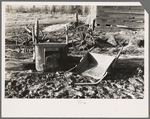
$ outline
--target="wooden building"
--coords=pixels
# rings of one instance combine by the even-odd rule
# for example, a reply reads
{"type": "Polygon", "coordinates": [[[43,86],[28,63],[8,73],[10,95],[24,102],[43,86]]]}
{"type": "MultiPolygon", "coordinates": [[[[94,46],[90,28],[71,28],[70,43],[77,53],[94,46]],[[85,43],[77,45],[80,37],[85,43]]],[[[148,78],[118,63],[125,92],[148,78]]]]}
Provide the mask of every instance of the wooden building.
{"type": "Polygon", "coordinates": [[[94,30],[98,30],[102,29],[103,31],[108,30],[106,31],[115,30],[117,31],[121,29],[128,29],[137,30],[144,29],[144,8],[141,6],[92,6],[91,8],[91,12],[86,22],[87,23],[91,24],[94,29],[94,30]]]}

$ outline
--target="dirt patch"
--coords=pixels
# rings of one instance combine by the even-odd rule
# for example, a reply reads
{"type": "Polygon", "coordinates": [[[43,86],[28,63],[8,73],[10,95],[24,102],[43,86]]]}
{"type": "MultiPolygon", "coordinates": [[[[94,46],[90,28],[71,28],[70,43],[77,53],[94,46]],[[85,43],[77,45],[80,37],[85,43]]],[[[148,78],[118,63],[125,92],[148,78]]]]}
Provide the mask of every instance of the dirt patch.
{"type": "MultiPolygon", "coordinates": [[[[33,55],[32,52],[20,52],[16,46],[16,38],[9,39],[5,39],[5,85],[5,98],[82,98],[86,99],[90,98],[107,99],[144,99],[144,69],[140,67],[130,69],[129,67],[125,69],[116,69],[112,70],[111,74],[107,75],[98,85],[88,86],[77,86],[73,84],[80,82],[86,82],[97,81],[91,77],[82,77],[82,75],[76,74],[75,71],[69,72],[65,72],[68,70],[78,64],[82,58],[83,54],[78,52],[78,53],[74,51],[72,45],[69,46],[68,57],[68,63],[66,66],[65,70],[46,72],[38,72],[35,68],[35,64],[32,60],[33,55]]],[[[94,37],[97,43],[96,47],[91,51],[93,52],[101,54],[113,55],[117,55],[120,46],[125,45],[121,55],[125,57],[130,56],[144,56],[144,31],[135,31],[125,30],[120,32],[95,33],[94,37]]],[[[15,28],[23,29],[23,26],[28,24],[28,22],[33,23],[35,22],[35,17],[38,17],[41,23],[55,24],[60,23],[67,23],[74,20],[73,15],[54,15],[54,16],[47,14],[22,14],[16,13],[18,14],[6,14],[6,36],[11,36],[15,28]]]]}

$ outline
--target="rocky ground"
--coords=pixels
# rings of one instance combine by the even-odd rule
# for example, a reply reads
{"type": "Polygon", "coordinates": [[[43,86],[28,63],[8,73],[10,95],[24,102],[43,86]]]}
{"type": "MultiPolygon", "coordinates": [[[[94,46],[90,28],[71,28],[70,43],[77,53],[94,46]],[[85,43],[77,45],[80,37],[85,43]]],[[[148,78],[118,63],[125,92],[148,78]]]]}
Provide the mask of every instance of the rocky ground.
{"type": "MultiPolygon", "coordinates": [[[[97,81],[91,77],[84,77],[78,74],[73,70],[69,72],[65,72],[79,63],[81,58],[81,54],[69,50],[68,57],[68,64],[64,70],[60,70],[51,72],[39,72],[35,70],[35,65],[32,61],[32,52],[24,53],[19,51],[18,47],[16,47],[16,38],[5,39],[5,98],[62,98],[67,99],[82,98],[87,99],[91,98],[104,99],[144,99],[144,67],[124,68],[116,69],[112,70],[110,74],[109,74],[97,85],[89,85],[81,86],[75,85],[75,83],[82,82],[86,82],[97,81]]],[[[125,30],[118,32],[104,32],[102,31],[93,33],[96,40],[97,44],[92,51],[93,52],[101,54],[116,55],[119,51],[118,47],[124,46],[121,56],[125,57],[136,56],[144,56],[144,31],[142,30],[138,31],[125,30]]],[[[6,17],[6,36],[13,35],[12,33],[13,29],[13,25],[17,26],[19,25],[22,27],[26,21],[30,21],[34,23],[35,19],[33,19],[37,16],[40,18],[44,18],[48,22],[49,16],[45,16],[40,17],[39,14],[35,15],[29,14],[13,14],[16,16],[8,15],[6,17]],[[18,18],[22,18],[23,22],[21,22],[18,18]],[[17,21],[14,23],[11,21],[17,21]]],[[[51,16],[52,23],[53,24],[62,22],[57,15],[55,16],[51,16]]],[[[67,22],[72,20],[75,16],[69,17],[64,16],[64,20],[69,19],[67,22]]],[[[45,23],[45,21],[42,22],[45,23]]],[[[72,49],[72,47],[69,48],[72,49]]]]}
{"type": "MultiPolygon", "coordinates": [[[[83,82],[84,80],[82,76],[74,73],[70,72],[69,73],[64,75],[64,72],[43,73],[32,73],[34,72],[26,73],[12,73],[10,79],[5,81],[5,98],[65,98],[63,99],[70,98],[82,98],[87,99],[91,98],[108,99],[143,99],[144,97],[144,80],[142,76],[138,76],[137,77],[136,72],[128,70],[124,70],[120,71],[114,71],[103,79],[98,85],[88,86],[77,86],[73,84],[76,82],[83,82]]],[[[86,80],[88,79],[87,77],[86,80]]]]}

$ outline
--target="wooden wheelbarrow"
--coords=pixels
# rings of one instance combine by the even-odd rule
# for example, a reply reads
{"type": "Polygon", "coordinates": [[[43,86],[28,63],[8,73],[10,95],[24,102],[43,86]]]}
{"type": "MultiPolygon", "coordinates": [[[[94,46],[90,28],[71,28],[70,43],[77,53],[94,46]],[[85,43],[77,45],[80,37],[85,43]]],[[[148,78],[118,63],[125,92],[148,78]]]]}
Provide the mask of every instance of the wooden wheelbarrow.
{"type": "Polygon", "coordinates": [[[110,56],[101,54],[93,53],[90,52],[85,55],[86,56],[82,58],[80,62],[77,66],[76,68],[76,72],[84,76],[89,76],[95,79],[97,79],[97,81],[96,82],[88,83],[75,83],[75,85],[95,85],[99,83],[108,73],[113,68],[114,68],[115,65],[118,59],[123,48],[123,46],[120,51],[118,53],[116,57],[114,56],[110,56]]]}

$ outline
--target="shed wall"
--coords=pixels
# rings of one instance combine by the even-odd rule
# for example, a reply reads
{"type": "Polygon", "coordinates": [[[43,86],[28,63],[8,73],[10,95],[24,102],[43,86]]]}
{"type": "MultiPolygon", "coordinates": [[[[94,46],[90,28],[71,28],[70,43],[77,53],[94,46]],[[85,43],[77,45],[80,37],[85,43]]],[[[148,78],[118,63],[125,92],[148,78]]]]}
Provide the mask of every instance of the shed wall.
{"type": "Polygon", "coordinates": [[[121,28],[136,29],[134,30],[144,29],[144,8],[141,6],[97,6],[96,9],[96,23],[95,21],[96,30],[100,29],[102,29],[100,28],[109,30],[112,29],[118,29],[119,26],[119,30],[121,28]]]}

